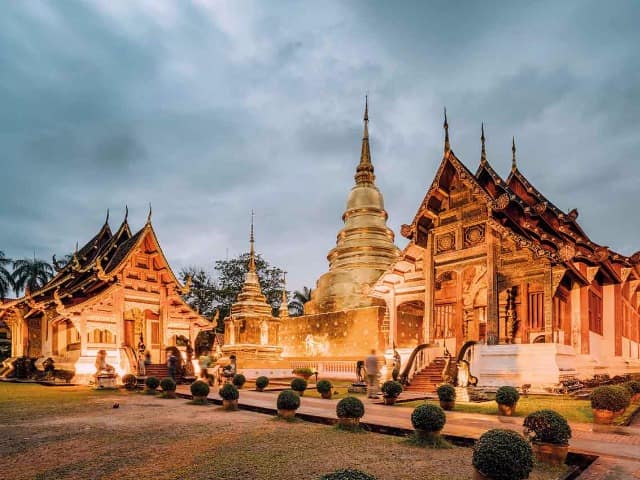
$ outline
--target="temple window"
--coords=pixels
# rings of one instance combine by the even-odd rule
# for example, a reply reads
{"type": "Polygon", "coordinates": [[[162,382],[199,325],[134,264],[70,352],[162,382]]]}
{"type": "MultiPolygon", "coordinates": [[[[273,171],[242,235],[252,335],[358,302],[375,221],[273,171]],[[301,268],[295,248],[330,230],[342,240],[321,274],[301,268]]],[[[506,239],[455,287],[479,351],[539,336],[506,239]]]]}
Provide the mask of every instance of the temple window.
{"type": "Polygon", "coordinates": [[[435,306],[434,327],[433,338],[444,338],[447,331],[451,329],[454,323],[455,307],[455,303],[448,303],[446,304],[440,304],[435,306]]]}
{"type": "Polygon", "coordinates": [[[531,331],[540,331],[544,330],[544,293],[540,291],[530,291],[528,295],[528,326],[531,331]]]}
{"type": "Polygon", "coordinates": [[[588,307],[589,325],[589,329],[594,332],[601,335],[603,334],[603,323],[602,319],[603,313],[603,305],[601,296],[596,292],[590,289],[589,294],[588,307]]]}
{"type": "Polygon", "coordinates": [[[112,344],[116,343],[115,336],[113,333],[106,329],[95,329],[88,333],[88,342],[98,344],[112,344]]]}

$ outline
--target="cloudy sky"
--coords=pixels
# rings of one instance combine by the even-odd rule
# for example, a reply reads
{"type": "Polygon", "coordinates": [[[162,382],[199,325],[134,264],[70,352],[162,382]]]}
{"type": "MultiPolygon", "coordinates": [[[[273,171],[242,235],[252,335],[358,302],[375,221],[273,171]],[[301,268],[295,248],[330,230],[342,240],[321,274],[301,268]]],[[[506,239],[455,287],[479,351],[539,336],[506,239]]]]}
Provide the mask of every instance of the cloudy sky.
{"type": "Polygon", "coordinates": [[[86,242],[99,228],[109,207],[112,227],[117,227],[128,203],[132,228],[143,225],[151,201],[154,225],[174,270],[192,264],[211,266],[213,261],[246,251],[251,208],[256,210],[257,249],[272,263],[288,270],[291,289],[312,286],[327,267],[326,257],[341,226],[341,216],[359,156],[364,94],[369,91],[373,161],[399,247],[405,246],[398,227],[410,221],[432,179],[442,155],[442,107],[447,106],[453,150],[474,171],[480,158],[480,122],[485,121],[489,162],[505,177],[509,172],[512,134],[516,137],[520,169],[561,209],[579,208],[581,226],[597,241],[628,255],[640,249],[638,214],[640,167],[640,3],[630,1],[442,2],[160,1],[96,1],[3,2],[0,23],[0,247],[10,258],[35,255],[45,258],[73,250],[76,241],[86,242]]]}

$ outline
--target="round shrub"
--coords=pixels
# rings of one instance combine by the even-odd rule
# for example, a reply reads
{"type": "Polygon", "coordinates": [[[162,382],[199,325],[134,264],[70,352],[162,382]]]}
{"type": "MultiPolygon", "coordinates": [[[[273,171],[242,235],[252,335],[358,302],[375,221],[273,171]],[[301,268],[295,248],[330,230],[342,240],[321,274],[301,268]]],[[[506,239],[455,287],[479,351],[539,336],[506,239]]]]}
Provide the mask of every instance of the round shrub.
{"type": "Polygon", "coordinates": [[[190,391],[194,397],[205,397],[209,394],[210,390],[209,384],[201,380],[197,380],[190,385],[190,391]]]}
{"type": "Polygon", "coordinates": [[[160,380],[156,377],[150,376],[145,381],[145,385],[149,390],[153,390],[157,389],[160,384],[160,380]]]}
{"type": "Polygon", "coordinates": [[[446,422],[446,417],[443,409],[437,405],[429,404],[423,404],[415,408],[411,416],[411,421],[414,428],[418,430],[422,430],[430,432],[440,431],[444,426],[446,422]]]}
{"type": "Polygon", "coordinates": [[[304,392],[306,389],[308,384],[306,380],[302,378],[294,378],[291,382],[291,389],[298,392],[304,392]]]}
{"type": "Polygon", "coordinates": [[[593,409],[614,411],[615,412],[624,409],[630,405],[631,396],[628,389],[619,385],[608,385],[595,388],[591,395],[591,406],[593,409]]]}
{"type": "Polygon", "coordinates": [[[355,397],[351,396],[347,396],[339,401],[336,407],[336,413],[339,418],[361,418],[364,414],[364,405],[361,400],[355,397]]]}
{"type": "Polygon", "coordinates": [[[518,392],[514,387],[510,386],[502,386],[497,390],[495,399],[498,404],[506,405],[511,406],[515,405],[518,401],[520,396],[518,392]]]}
{"type": "Polygon", "coordinates": [[[280,410],[295,410],[299,408],[300,404],[300,397],[291,390],[284,390],[278,395],[277,402],[277,408],[280,410]]]}
{"type": "Polygon", "coordinates": [[[571,429],[565,418],[555,411],[546,409],[533,412],[527,416],[524,421],[525,433],[533,442],[548,443],[562,445],[566,445],[571,437],[571,429]]]}
{"type": "Polygon", "coordinates": [[[632,380],[625,383],[624,386],[629,391],[631,395],[640,394],[640,381],[632,380]]]}
{"type": "Polygon", "coordinates": [[[534,458],[531,446],[525,438],[513,431],[501,429],[493,429],[484,433],[474,445],[472,462],[474,467],[485,476],[495,480],[522,480],[528,477],[533,468],[534,458]]]}
{"type": "Polygon", "coordinates": [[[440,401],[447,402],[451,402],[455,401],[456,397],[456,392],[454,387],[450,384],[441,384],[437,389],[437,394],[440,401]]]}
{"type": "Polygon", "coordinates": [[[310,376],[314,374],[316,372],[310,368],[296,368],[292,370],[292,374],[293,373],[297,375],[310,376]]]}
{"type": "Polygon", "coordinates": [[[354,469],[341,469],[328,474],[323,475],[319,480],[378,480],[373,476],[368,474],[362,471],[354,469]]]}
{"type": "Polygon", "coordinates": [[[398,397],[403,390],[402,383],[392,380],[388,380],[383,384],[381,389],[384,395],[388,397],[398,397]]]}
{"type": "Polygon", "coordinates": [[[236,387],[241,388],[246,382],[246,377],[242,374],[237,374],[233,376],[232,382],[236,387]]]}
{"type": "Polygon", "coordinates": [[[219,390],[219,395],[225,400],[237,400],[239,397],[239,390],[235,385],[226,383],[219,390]]]}
{"type": "Polygon", "coordinates": [[[163,392],[172,392],[176,390],[176,383],[172,378],[168,377],[161,379],[160,386],[163,392]]]}
{"type": "Polygon", "coordinates": [[[134,389],[137,383],[137,380],[134,374],[126,374],[122,377],[122,381],[125,387],[129,390],[130,390],[134,389]]]}
{"type": "Polygon", "coordinates": [[[269,381],[268,377],[264,376],[261,376],[257,378],[255,382],[256,383],[256,387],[260,389],[263,389],[267,387],[269,383],[269,381]]]}
{"type": "Polygon", "coordinates": [[[316,386],[316,390],[320,393],[326,393],[324,394],[331,392],[331,391],[333,387],[330,381],[326,380],[321,380],[317,382],[316,386]]]}

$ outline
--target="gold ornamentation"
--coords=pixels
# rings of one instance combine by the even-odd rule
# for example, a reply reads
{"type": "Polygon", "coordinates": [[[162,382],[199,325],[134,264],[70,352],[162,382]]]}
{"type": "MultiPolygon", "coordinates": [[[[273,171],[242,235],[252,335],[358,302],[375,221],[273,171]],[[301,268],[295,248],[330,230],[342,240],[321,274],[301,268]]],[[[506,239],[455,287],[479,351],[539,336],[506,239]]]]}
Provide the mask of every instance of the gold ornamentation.
{"type": "Polygon", "coordinates": [[[436,236],[436,248],[438,253],[439,253],[455,249],[455,236],[453,232],[449,232],[436,236]]]}
{"type": "Polygon", "coordinates": [[[497,210],[503,210],[508,206],[509,202],[510,199],[508,194],[507,193],[503,193],[498,197],[494,203],[493,207],[497,210]]]}
{"type": "Polygon", "coordinates": [[[473,246],[480,243],[484,240],[485,236],[485,224],[478,224],[465,228],[464,233],[464,243],[465,247],[473,246]]]}
{"type": "Polygon", "coordinates": [[[560,258],[564,261],[569,261],[573,259],[576,253],[576,249],[574,245],[570,243],[564,243],[559,247],[558,251],[560,258]]]}

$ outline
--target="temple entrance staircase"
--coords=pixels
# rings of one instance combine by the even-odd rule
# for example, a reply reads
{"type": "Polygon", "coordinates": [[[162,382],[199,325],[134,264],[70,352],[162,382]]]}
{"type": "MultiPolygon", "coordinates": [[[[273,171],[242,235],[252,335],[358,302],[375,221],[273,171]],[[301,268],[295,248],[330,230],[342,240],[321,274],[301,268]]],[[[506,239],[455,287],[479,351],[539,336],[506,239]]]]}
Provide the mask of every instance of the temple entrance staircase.
{"type": "Polygon", "coordinates": [[[166,364],[150,364],[145,366],[145,372],[147,377],[153,376],[158,378],[160,380],[164,378],[169,377],[169,372],[168,368],[166,364]]]}
{"type": "Polygon", "coordinates": [[[405,386],[405,391],[410,392],[435,393],[438,385],[443,384],[442,374],[446,361],[445,357],[440,356],[435,358],[424,368],[416,374],[410,382],[410,384],[405,386]]]}

